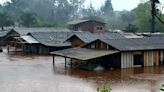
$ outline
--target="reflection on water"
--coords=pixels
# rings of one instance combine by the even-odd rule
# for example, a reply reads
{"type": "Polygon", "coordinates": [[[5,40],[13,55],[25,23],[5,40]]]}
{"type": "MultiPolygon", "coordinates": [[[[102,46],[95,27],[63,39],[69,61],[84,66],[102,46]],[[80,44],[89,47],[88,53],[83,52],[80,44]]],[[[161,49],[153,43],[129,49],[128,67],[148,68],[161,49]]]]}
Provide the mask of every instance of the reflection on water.
{"type": "Polygon", "coordinates": [[[81,70],[76,68],[72,69],[69,68],[65,69],[64,66],[64,59],[62,58],[55,58],[56,60],[55,65],[53,68],[52,61],[52,57],[50,56],[42,56],[20,55],[8,55],[5,53],[0,53],[0,92],[96,92],[97,87],[103,84],[110,84],[112,88],[112,92],[160,92],[160,86],[164,81],[164,66],[158,67],[137,68],[133,69],[118,69],[110,71],[99,71],[101,72],[89,71],[81,70]]]}

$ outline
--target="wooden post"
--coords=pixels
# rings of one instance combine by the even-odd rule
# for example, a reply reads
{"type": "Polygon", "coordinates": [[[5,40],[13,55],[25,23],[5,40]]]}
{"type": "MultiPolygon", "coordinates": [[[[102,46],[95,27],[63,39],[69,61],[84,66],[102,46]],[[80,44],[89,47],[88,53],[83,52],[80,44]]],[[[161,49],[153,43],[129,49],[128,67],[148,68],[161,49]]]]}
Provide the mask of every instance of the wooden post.
{"type": "Polygon", "coordinates": [[[55,56],[53,54],[53,67],[55,64],[55,56]]]}
{"type": "Polygon", "coordinates": [[[65,69],[66,67],[66,62],[67,58],[65,56],[65,69]]]}
{"type": "Polygon", "coordinates": [[[148,52],[144,51],[144,67],[147,66],[147,53],[148,52]]]}
{"type": "Polygon", "coordinates": [[[158,66],[159,66],[159,52],[157,51],[155,51],[155,65],[158,66]]]}
{"type": "Polygon", "coordinates": [[[10,50],[9,49],[9,45],[7,45],[7,50],[9,55],[10,50]]]}
{"type": "Polygon", "coordinates": [[[71,69],[73,67],[72,64],[72,58],[71,61],[71,69]]]}

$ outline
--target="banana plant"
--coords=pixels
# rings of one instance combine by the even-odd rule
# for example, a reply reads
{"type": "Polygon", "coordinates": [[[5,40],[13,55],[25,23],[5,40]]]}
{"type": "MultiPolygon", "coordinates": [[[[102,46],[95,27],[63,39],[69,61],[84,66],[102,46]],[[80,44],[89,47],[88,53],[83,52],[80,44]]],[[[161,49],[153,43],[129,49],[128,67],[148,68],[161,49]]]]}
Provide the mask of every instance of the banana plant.
{"type": "Polygon", "coordinates": [[[164,92],[164,84],[162,84],[162,88],[160,90],[163,92],[164,92]]]}

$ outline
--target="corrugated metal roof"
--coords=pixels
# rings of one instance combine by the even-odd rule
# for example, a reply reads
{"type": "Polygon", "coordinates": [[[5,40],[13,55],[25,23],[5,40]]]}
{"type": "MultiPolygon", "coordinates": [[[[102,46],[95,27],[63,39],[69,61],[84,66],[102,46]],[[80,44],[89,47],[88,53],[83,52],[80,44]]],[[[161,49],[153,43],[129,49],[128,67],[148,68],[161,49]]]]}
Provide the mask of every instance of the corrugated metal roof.
{"type": "Polygon", "coordinates": [[[23,35],[27,35],[28,33],[37,32],[58,32],[58,31],[63,32],[67,32],[71,31],[67,29],[53,28],[13,28],[12,30],[17,32],[18,33],[23,36],[23,35]]]}
{"type": "Polygon", "coordinates": [[[50,53],[53,54],[66,57],[80,60],[84,60],[83,61],[97,58],[108,55],[117,53],[120,51],[114,50],[97,50],[93,49],[81,48],[72,48],[63,50],[52,52],[50,53]]]}
{"type": "Polygon", "coordinates": [[[104,40],[102,38],[101,42],[102,41],[108,44],[121,51],[126,51],[141,50],[153,50],[160,49],[164,49],[164,37],[148,37],[146,38],[134,38],[120,39],[104,40]]]}
{"type": "Polygon", "coordinates": [[[35,43],[39,43],[37,40],[30,36],[22,36],[20,37],[26,41],[26,42],[31,44],[35,43]]]}
{"type": "Polygon", "coordinates": [[[71,38],[75,36],[82,40],[83,42],[88,43],[97,39],[121,39],[126,38],[124,36],[119,33],[105,32],[107,33],[101,34],[94,34],[86,32],[82,32],[81,34],[75,34],[67,39],[66,41],[70,40],[71,38]]]}
{"type": "Polygon", "coordinates": [[[84,32],[79,32],[75,31],[77,32],[35,32],[31,33],[31,36],[35,38],[37,40],[42,44],[48,46],[54,46],[58,47],[65,46],[71,46],[71,44],[67,42],[65,42],[67,38],[75,34],[81,34],[84,32]]]}
{"type": "Polygon", "coordinates": [[[7,33],[11,32],[8,30],[5,31],[0,31],[0,37],[3,37],[7,35],[7,33]]]}

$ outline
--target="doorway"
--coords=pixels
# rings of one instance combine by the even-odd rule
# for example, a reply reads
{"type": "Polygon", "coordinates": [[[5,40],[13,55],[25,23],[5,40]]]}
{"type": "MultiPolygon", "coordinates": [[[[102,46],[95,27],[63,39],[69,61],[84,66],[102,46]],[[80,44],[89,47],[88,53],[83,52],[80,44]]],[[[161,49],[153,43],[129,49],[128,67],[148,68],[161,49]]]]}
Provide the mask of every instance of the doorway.
{"type": "Polygon", "coordinates": [[[134,66],[138,66],[142,67],[143,65],[143,55],[141,54],[135,54],[134,57],[134,66]]]}

